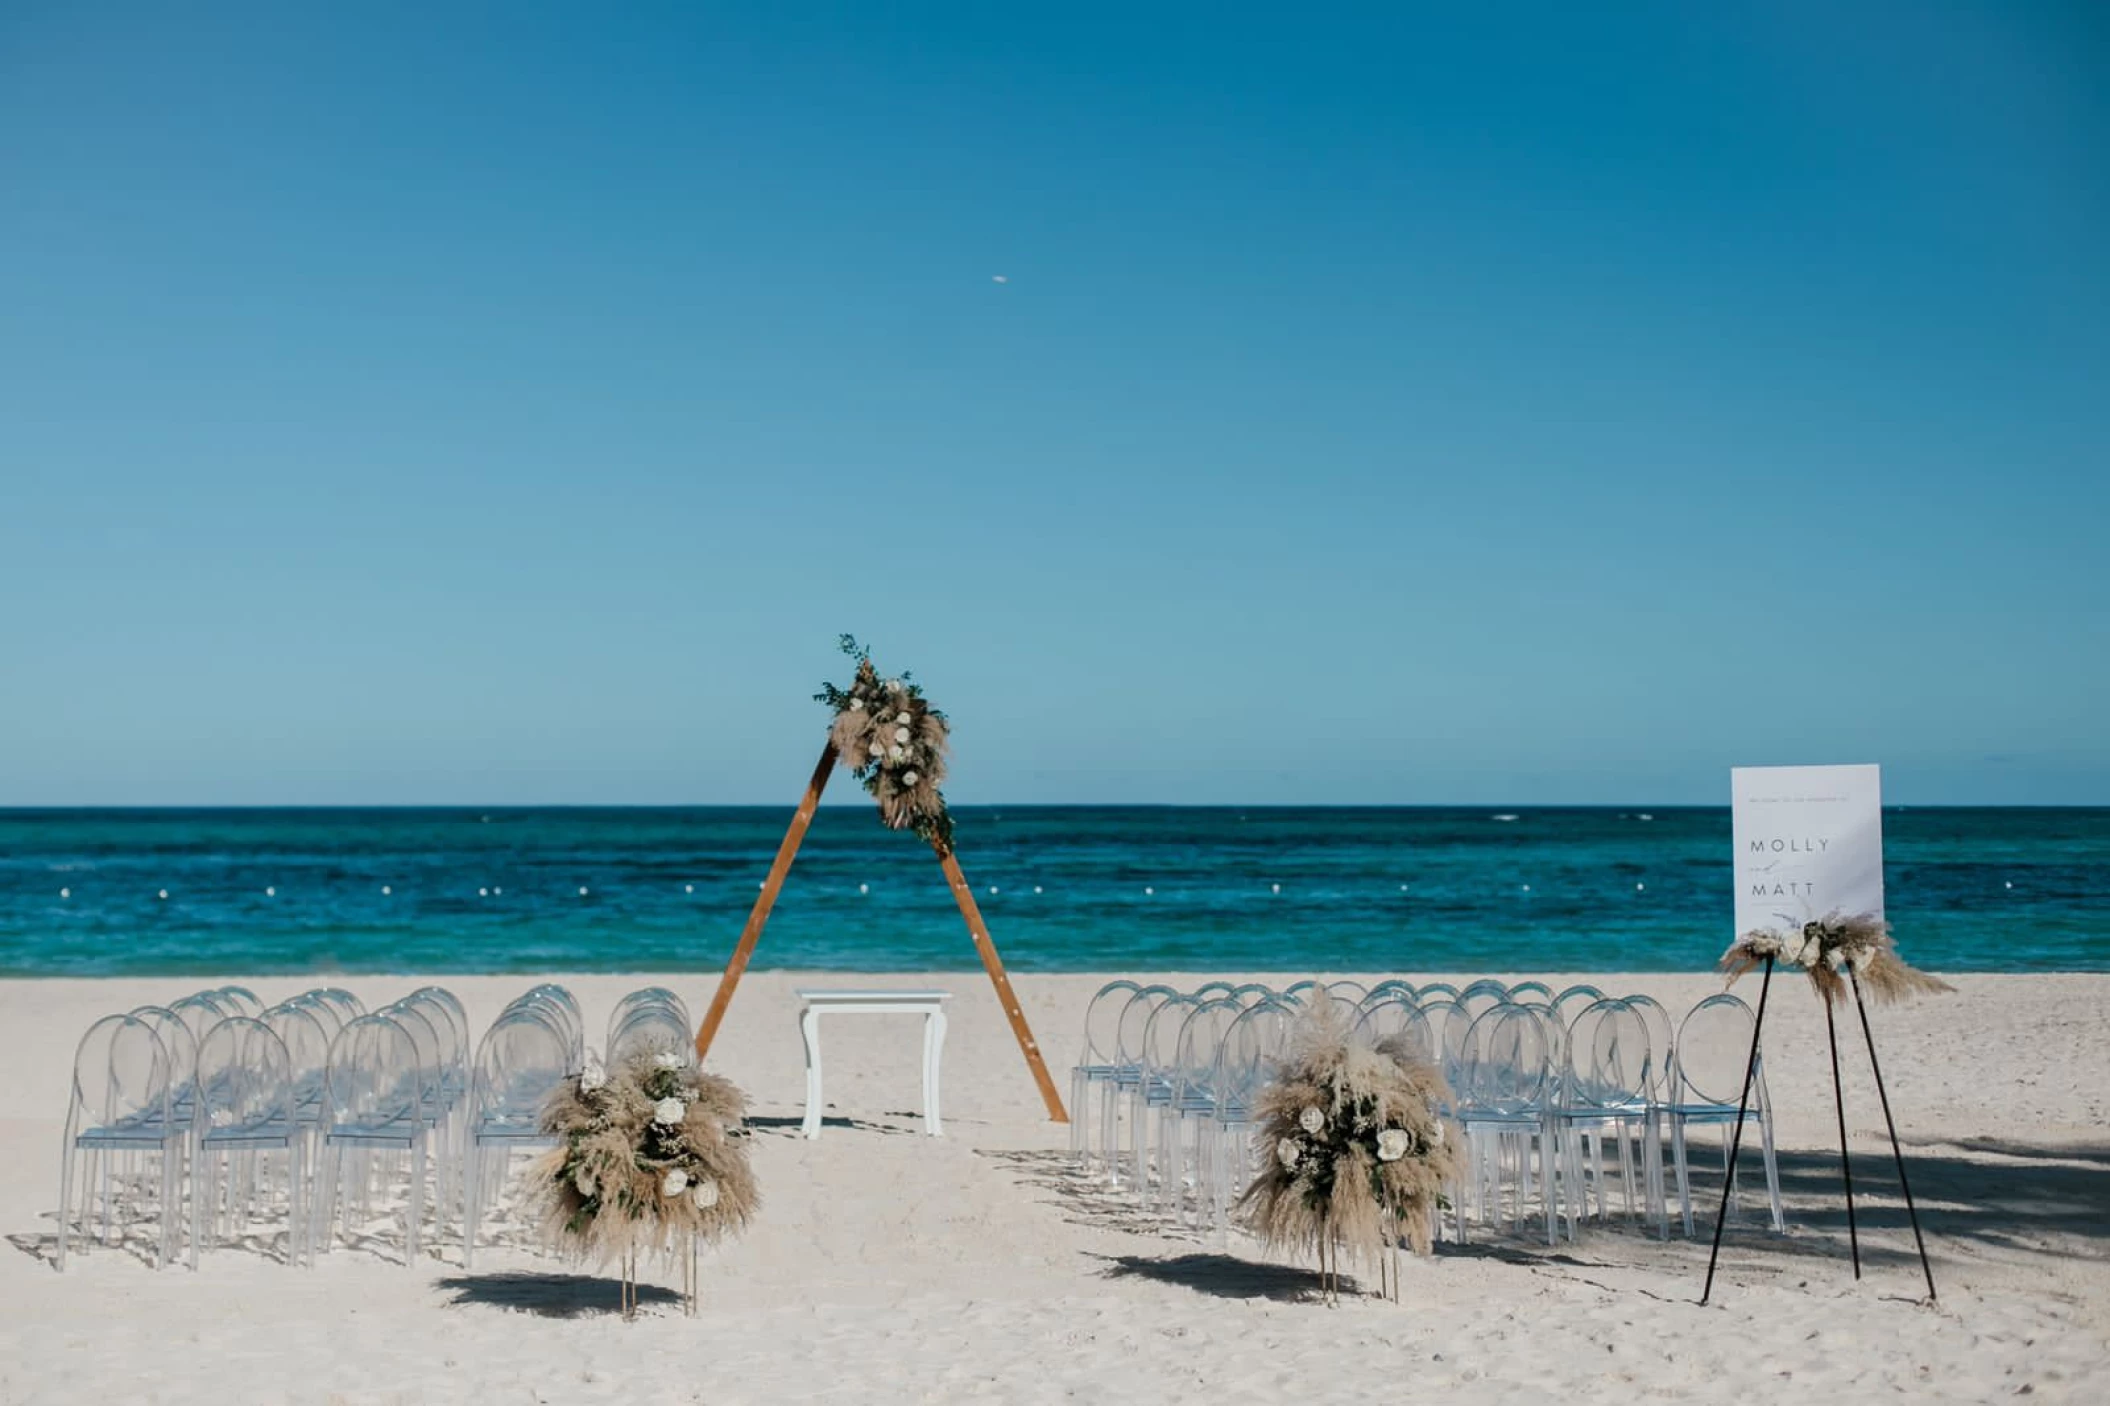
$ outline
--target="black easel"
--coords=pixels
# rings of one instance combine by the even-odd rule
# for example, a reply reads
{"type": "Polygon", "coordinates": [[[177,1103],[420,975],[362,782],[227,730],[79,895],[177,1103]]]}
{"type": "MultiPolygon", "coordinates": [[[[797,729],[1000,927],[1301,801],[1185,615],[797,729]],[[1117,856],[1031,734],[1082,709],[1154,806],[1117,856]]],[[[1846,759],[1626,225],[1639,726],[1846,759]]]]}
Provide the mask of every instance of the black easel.
{"type": "MultiPolygon", "coordinates": [[[[1733,1190],[1736,1164],[1752,1084],[1758,1061],[1761,1035],[1774,961],[1769,955],[1766,964],[1739,1108],[1730,1146],[1729,1165],[1716,1224],[1700,1306],[1705,1306],[1710,1298],[1725,1221],[1733,1190]]],[[[1850,962],[1845,968],[1856,1002],[1904,1198],[1929,1291],[1929,1302],[1936,1301],[1936,1290],[1885,1088],[1862,992],[1850,962]]],[[[1833,1030],[1832,1051],[1835,1097],[1841,1135],[1842,1166],[1845,1176],[1849,1224],[1856,1278],[1860,1277],[1858,1245],[1846,1144],[1833,1015],[1826,999],[1827,1030],[1833,1030]]]]}

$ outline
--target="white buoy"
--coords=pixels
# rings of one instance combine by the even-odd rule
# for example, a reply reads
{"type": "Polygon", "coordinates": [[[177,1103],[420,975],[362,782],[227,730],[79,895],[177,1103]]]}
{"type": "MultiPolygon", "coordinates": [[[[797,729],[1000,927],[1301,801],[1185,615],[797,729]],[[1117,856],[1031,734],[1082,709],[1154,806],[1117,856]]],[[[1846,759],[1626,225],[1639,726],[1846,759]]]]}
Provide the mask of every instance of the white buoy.
{"type": "Polygon", "coordinates": [[[1410,891],[1409,886],[1410,885],[1404,884],[1399,885],[1401,893],[1405,893],[1410,891]]]}
{"type": "Polygon", "coordinates": [[[1279,882],[1271,884],[1271,892],[1278,895],[1281,891],[1281,886],[1279,882]]]}
{"type": "Polygon", "coordinates": [[[1525,883],[1522,887],[1522,891],[1527,893],[1531,891],[1531,885],[1525,883]]]}
{"type": "Polygon", "coordinates": [[[503,892],[502,887],[494,886],[491,893],[495,896],[502,896],[503,892]]]}
{"type": "Polygon", "coordinates": [[[1154,895],[1154,887],[1146,886],[1143,891],[1147,896],[1154,895]]]}
{"type": "Polygon", "coordinates": [[[988,893],[992,896],[999,894],[1000,890],[998,886],[992,885],[988,887],[988,893]]]}
{"type": "Polygon", "coordinates": [[[1039,885],[1035,885],[1033,888],[1033,892],[1037,895],[1043,893],[1043,888],[1039,885]]]}
{"type": "Polygon", "coordinates": [[[382,896],[389,896],[392,892],[391,886],[387,885],[383,885],[381,889],[382,896]]]}
{"type": "Polygon", "coordinates": [[[694,884],[687,884],[685,887],[685,893],[693,894],[694,890],[694,884]]]}
{"type": "Polygon", "coordinates": [[[63,899],[70,899],[70,888],[61,888],[59,896],[63,899]]]}
{"type": "Polygon", "coordinates": [[[165,888],[158,891],[158,898],[164,900],[168,899],[168,892],[165,888]]]}
{"type": "Polygon", "coordinates": [[[869,894],[869,883],[859,883],[858,890],[861,895],[869,894]]]}
{"type": "Polygon", "coordinates": [[[579,887],[578,892],[579,896],[588,896],[589,890],[587,887],[583,885],[579,887]]]}
{"type": "Polygon", "coordinates": [[[489,897],[489,891],[487,887],[480,887],[478,892],[480,897],[489,897]]]}
{"type": "Polygon", "coordinates": [[[267,897],[275,897],[275,886],[267,886],[265,891],[267,897]]]}
{"type": "Polygon", "coordinates": [[[1645,891],[1645,884],[1637,882],[1634,889],[1638,892],[1645,891]]]}
{"type": "Polygon", "coordinates": [[[2004,888],[2011,890],[2013,886],[2012,882],[2010,881],[2004,883],[2004,888]]]}

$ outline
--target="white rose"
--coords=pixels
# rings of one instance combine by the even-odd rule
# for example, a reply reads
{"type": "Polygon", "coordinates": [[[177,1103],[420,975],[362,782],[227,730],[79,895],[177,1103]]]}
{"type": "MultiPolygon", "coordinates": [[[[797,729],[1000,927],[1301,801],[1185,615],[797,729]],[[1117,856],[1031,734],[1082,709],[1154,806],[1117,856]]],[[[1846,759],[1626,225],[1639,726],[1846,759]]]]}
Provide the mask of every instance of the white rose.
{"type": "Polygon", "coordinates": [[[683,1067],[685,1060],[680,1054],[672,1051],[668,1051],[657,1054],[654,1059],[655,1066],[660,1069],[673,1070],[683,1067]]]}
{"type": "Polygon", "coordinates": [[[1278,1160],[1285,1170],[1295,1170],[1301,1155],[1297,1144],[1289,1139],[1281,1139],[1276,1150],[1278,1160]]]}
{"type": "Polygon", "coordinates": [[[882,744],[875,742],[869,745],[869,754],[876,758],[884,755],[885,749],[882,744]]]}
{"type": "Polygon", "coordinates": [[[905,727],[901,727],[896,729],[894,736],[896,743],[905,744],[909,742],[911,737],[909,729],[905,727]]]}
{"type": "Polygon", "coordinates": [[[904,749],[897,745],[892,748],[888,754],[890,760],[898,761],[902,759],[906,754],[904,749]]]}
{"type": "Polygon", "coordinates": [[[864,711],[865,705],[862,699],[854,698],[849,703],[850,710],[860,712],[864,711]]]}
{"type": "Polygon", "coordinates": [[[1388,1162],[1401,1160],[1411,1148],[1411,1139],[1403,1129],[1385,1129],[1379,1133],[1377,1141],[1377,1156],[1380,1161],[1388,1162]]]}
{"type": "Polygon", "coordinates": [[[720,1189],[715,1181],[707,1177],[702,1177],[695,1182],[691,1192],[693,1202],[698,1209],[707,1210],[716,1206],[720,1198],[720,1189]]]}
{"type": "Polygon", "coordinates": [[[899,678],[885,680],[885,687],[891,692],[900,692],[903,688],[903,683],[899,678]]]}
{"type": "Polygon", "coordinates": [[[1307,1134],[1318,1135],[1326,1127],[1326,1118],[1323,1112],[1314,1106],[1305,1108],[1299,1115],[1299,1125],[1307,1134]]]}
{"type": "Polygon", "coordinates": [[[606,1072],[598,1056],[589,1052],[579,1077],[579,1086],[582,1093],[593,1093],[604,1087],[607,1082],[606,1072]]]}
{"type": "Polygon", "coordinates": [[[902,779],[903,784],[913,786],[918,783],[919,775],[915,770],[909,770],[903,774],[902,779]]]}
{"type": "Polygon", "coordinates": [[[654,1108],[653,1121],[658,1124],[671,1126],[680,1124],[684,1120],[686,1113],[686,1103],[679,1098],[669,1097],[658,1101],[654,1108]]]}
{"type": "Polygon", "coordinates": [[[597,1183],[590,1169],[582,1167],[575,1175],[574,1186],[581,1196],[590,1198],[595,1195],[597,1183]]]}
{"type": "Polygon", "coordinates": [[[681,1194],[688,1186],[688,1175],[684,1169],[677,1167],[667,1170],[662,1182],[662,1194],[671,1197],[681,1194]]]}

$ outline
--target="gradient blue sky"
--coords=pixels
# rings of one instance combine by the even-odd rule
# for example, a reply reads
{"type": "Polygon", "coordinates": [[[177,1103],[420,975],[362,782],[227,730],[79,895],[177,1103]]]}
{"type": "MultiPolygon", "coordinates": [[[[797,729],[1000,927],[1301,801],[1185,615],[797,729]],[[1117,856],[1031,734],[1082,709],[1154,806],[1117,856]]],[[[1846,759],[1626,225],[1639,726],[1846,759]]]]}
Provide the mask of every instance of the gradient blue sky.
{"type": "Polygon", "coordinates": [[[2110,11],[2090,3],[1268,7],[1004,6],[91,6],[16,1],[0,24],[0,803],[783,802],[796,797],[826,721],[807,697],[852,629],[955,714],[955,801],[1720,802],[1731,764],[1878,760],[1896,801],[2110,801],[2110,11]]]}

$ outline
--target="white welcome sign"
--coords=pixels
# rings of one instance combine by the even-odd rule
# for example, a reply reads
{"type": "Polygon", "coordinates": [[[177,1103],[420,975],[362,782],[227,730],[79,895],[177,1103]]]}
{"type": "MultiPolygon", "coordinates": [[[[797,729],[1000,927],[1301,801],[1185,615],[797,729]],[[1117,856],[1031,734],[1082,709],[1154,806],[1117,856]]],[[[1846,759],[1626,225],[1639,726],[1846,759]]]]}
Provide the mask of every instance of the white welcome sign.
{"type": "Polygon", "coordinates": [[[1733,768],[1732,773],[1736,935],[1762,929],[1800,928],[1805,922],[1831,914],[1884,916],[1880,768],[1874,764],[1833,766],[1733,768]]]}

